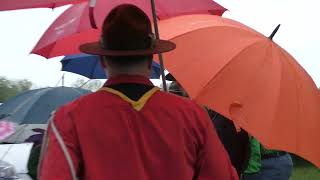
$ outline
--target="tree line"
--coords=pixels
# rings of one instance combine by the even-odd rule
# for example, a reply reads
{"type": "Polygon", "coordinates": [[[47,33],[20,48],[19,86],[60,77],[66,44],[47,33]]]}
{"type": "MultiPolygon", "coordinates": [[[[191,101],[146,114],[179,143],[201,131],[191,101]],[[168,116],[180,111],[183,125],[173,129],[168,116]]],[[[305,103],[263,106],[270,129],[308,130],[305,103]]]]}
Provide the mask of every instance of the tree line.
{"type": "Polygon", "coordinates": [[[10,80],[4,77],[1,77],[0,75],[0,103],[2,103],[8,99],[12,97],[17,95],[17,94],[27,90],[30,90],[33,84],[32,82],[26,79],[18,80],[10,80]]]}

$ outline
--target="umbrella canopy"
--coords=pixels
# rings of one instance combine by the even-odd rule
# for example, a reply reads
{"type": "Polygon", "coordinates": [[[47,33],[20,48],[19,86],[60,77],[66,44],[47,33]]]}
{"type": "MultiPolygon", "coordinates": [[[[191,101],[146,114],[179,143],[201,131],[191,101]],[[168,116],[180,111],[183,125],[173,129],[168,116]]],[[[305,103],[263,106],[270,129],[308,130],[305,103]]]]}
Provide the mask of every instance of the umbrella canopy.
{"type": "Polygon", "coordinates": [[[5,119],[14,122],[18,124],[46,124],[51,112],[55,110],[61,106],[73,100],[74,100],[82,95],[89,93],[90,91],[79,88],[63,87],[50,87],[48,88],[43,88],[34,90],[30,90],[22,93],[10,99],[0,106],[0,115],[5,114],[6,115],[5,119]]]}
{"type": "Polygon", "coordinates": [[[0,11],[13,10],[21,9],[36,8],[53,8],[69,4],[80,3],[78,2],[87,1],[85,0],[1,0],[0,5],[0,11]]]}
{"type": "Polygon", "coordinates": [[[191,97],[201,104],[206,105],[227,117],[246,130],[268,148],[284,150],[301,156],[320,167],[320,145],[316,143],[320,138],[320,99],[318,90],[312,79],[291,55],[273,41],[252,29],[238,22],[228,19],[210,15],[191,15],[177,17],[159,22],[160,35],[165,39],[170,39],[177,44],[176,50],[165,54],[165,66],[182,85],[191,97]]]}
{"type": "MultiPolygon", "coordinates": [[[[62,66],[62,71],[65,71],[75,73],[86,77],[90,79],[107,79],[106,75],[103,68],[100,63],[100,58],[97,56],[85,54],[77,54],[75,55],[70,55],[66,56],[61,60],[62,66]]],[[[159,79],[160,75],[160,65],[155,62],[153,62],[152,66],[152,70],[151,79],[159,79]]]]}
{"type": "MultiPolygon", "coordinates": [[[[47,30],[38,42],[34,49],[33,48],[32,53],[40,55],[49,58],[64,55],[76,54],[80,53],[78,46],[83,43],[95,41],[100,37],[100,31],[92,27],[96,26],[99,28],[102,24],[105,17],[115,6],[125,3],[130,3],[136,5],[147,13],[149,17],[152,17],[151,5],[149,1],[137,1],[127,0],[109,1],[97,0],[95,7],[90,6],[89,2],[85,2],[74,5],[68,9],[60,16],[54,22],[47,30]]],[[[156,0],[157,16],[160,19],[164,19],[175,16],[184,14],[205,13],[209,14],[222,15],[226,9],[218,4],[211,0],[156,0]]]]}

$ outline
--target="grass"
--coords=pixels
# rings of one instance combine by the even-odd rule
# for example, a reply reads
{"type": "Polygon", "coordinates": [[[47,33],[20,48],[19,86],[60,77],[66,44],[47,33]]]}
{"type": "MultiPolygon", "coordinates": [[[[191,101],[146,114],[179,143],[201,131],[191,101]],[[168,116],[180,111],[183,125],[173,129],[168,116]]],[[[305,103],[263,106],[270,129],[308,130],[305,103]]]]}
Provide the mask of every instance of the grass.
{"type": "Polygon", "coordinates": [[[291,180],[320,180],[320,169],[317,168],[308,162],[300,158],[296,157],[293,158],[294,164],[294,168],[293,175],[291,178],[291,180]]]}

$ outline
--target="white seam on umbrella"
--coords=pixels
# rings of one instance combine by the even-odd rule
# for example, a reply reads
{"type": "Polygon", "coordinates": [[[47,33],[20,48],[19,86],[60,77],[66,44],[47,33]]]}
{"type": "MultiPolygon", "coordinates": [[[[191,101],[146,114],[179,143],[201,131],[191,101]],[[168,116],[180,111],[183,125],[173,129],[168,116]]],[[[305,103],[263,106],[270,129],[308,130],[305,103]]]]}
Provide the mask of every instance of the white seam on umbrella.
{"type": "Polygon", "coordinates": [[[44,89],[39,91],[35,93],[20,104],[12,111],[11,110],[10,114],[14,114],[15,113],[19,110],[26,104],[32,100],[35,96],[36,95],[41,93],[45,93],[45,92],[50,90],[52,88],[47,88],[49,89],[44,89]]]}

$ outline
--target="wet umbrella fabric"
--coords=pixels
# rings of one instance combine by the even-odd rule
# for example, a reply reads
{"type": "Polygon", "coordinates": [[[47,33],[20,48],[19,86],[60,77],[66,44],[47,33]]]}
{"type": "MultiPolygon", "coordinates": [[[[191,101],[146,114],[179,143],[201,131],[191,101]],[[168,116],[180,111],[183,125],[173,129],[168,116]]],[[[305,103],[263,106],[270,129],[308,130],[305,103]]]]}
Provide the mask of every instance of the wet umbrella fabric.
{"type": "Polygon", "coordinates": [[[79,88],[63,87],[51,87],[47,88],[44,88],[26,91],[10,99],[0,106],[0,114],[6,114],[5,119],[14,122],[18,124],[46,124],[51,112],[55,110],[61,106],[76,99],[85,94],[89,93],[90,91],[79,88]]]}
{"type": "Polygon", "coordinates": [[[298,155],[310,161],[320,168],[320,145],[316,144],[320,138],[320,95],[316,85],[310,76],[289,53],[267,37],[249,27],[230,19],[209,15],[187,15],[160,21],[159,26],[160,34],[162,39],[170,39],[178,46],[174,51],[164,54],[165,66],[183,87],[192,99],[215,110],[226,117],[233,120],[236,124],[258,139],[267,148],[287,151],[298,155]]]}
{"type": "MultiPolygon", "coordinates": [[[[152,18],[151,4],[141,0],[138,1],[128,0],[108,1],[102,0],[97,0],[94,9],[88,1],[76,4],[72,6],[68,9],[55,20],[46,31],[32,51],[32,53],[48,58],[65,55],[76,54],[80,53],[78,48],[80,44],[96,41],[100,35],[100,28],[104,19],[109,12],[115,7],[120,4],[127,3],[133,4],[137,6],[147,13],[151,20],[152,18]],[[94,28],[98,26],[98,30],[94,28]]],[[[160,20],[184,14],[195,14],[199,13],[206,14],[212,14],[221,16],[226,10],[224,7],[211,0],[158,0],[155,1],[156,5],[157,16],[160,20]]]]}
{"type": "Polygon", "coordinates": [[[65,5],[70,4],[78,3],[87,0],[1,0],[0,3],[0,11],[15,10],[21,9],[38,8],[54,8],[65,5]]]}
{"type": "MultiPolygon", "coordinates": [[[[62,66],[62,71],[65,71],[70,72],[84,76],[90,79],[107,79],[106,75],[100,62],[100,58],[98,56],[83,54],[78,54],[74,55],[70,55],[66,56],[61,60],[62,66]]],[[[160,65],[155,62],[153,62],[152,66],[152,70],[151,79],[159,79],[160,75],[160,65]]]]}

